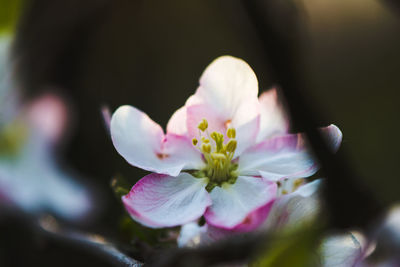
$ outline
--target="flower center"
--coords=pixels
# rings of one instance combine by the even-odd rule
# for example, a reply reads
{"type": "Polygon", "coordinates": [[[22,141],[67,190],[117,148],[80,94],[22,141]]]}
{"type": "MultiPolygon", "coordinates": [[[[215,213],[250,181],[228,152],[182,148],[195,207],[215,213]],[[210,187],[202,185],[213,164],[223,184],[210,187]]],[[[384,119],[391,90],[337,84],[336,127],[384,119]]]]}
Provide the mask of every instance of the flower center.
{"type": "Polygon", "coordinates": [[[196,146],[202,153],[206,162],[206,167],[203,169],[195,172],[193,176],[200,177],[205,177],[209,178],[209,182],[206,188],[210,193],[215,186],[221,186],[225,183],[231,184],[235,183],[238,175],[237,170],[238,164],[232,161],[237,145],[237,141],[235,140],[236,134],[236,130],[233,128],[228,128],[226,135],[229,139],[225,141],[224,134],[217,132],[212,132],[210,135],[207,130],[208,126],[207,120],[203,119],[201,123],[198,126],[200,138],[199,140],[195,138],[192,141],[194,146],[196,146]]]}

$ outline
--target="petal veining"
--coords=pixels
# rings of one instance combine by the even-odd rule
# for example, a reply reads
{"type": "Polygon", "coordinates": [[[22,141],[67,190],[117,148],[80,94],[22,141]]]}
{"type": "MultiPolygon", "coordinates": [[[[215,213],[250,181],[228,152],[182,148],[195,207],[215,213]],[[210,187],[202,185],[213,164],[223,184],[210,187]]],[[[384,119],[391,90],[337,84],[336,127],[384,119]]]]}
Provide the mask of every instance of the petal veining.
{"type": "Polygon", "coordinates": [[[243,152],[239,159],[239,173],[242,175],[261,175],[266,178],[272,180],[278,180],[283,177],[287,178],[292,177],[307,177],[317,172],[318,166],[307,148],[306,148],[304,139],[301,134],[291,134],[277,137],[265,141],[243,152]]]}
{"type": "Polygon", "coordinates": [[[135,108],[130,106],[121,106],[113,115],[111,121],[111,134],[114,146],[119,153],[131,164],[146,170],[167,174],[174,176],[178,175],[181,170],[188,168],[199,167],[203,164],[200,153],[192,146],[190,140],[186,137],[169,134],[165,136],[161,127],[149,118],[146,114],[135,108]]]}
{"type": "Polygon", "coordinates": [[[146,226],[155,228],[166,227],[170,227],[184,224],[195,220],[202,216],[206,209],[212,203],[208,192],[204,189],[207,183],[207,179],[201,179],[195,178],[189,174],[185,173],[181,173],[176,177],[166,175],[154,174],[147,175],[134,185],[129,193],[121,198],[125,206],[132,218],[146,226]]]}
{"type": "Polygon", "coordinates": [[[267,204],[275,199],[277,187],[275,183],[272,184],[261,178],[239,176],[235,184],[219,187],[215,187],[210,194],[212,201],[212,205],[207,210],[205,214],[206,222],[217,227],[228,229],[233,229],[242,223],[250,213],[267,204]]]}

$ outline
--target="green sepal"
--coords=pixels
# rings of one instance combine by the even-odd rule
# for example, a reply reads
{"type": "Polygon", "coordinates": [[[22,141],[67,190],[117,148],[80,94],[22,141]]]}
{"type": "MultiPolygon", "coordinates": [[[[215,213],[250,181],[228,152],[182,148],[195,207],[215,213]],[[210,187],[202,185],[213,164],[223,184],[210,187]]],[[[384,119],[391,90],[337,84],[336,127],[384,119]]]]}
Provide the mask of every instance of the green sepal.
{"type": "Polygon", "coordinates": [[[131,186],[126,180],[123,176],[118,174],[119,175],[115,175],[111,180],[110,185],[113,190],[115,196],[120,200],[121,200],[121,197],[129,193],[131,186]]]}

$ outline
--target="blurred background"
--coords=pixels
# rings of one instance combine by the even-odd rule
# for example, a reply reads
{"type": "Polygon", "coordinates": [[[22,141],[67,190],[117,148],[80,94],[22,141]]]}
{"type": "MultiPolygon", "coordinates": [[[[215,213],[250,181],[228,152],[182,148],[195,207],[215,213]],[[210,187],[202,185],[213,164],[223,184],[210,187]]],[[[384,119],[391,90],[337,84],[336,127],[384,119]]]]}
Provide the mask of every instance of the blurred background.
{"type": "MultiPolygon", "coordinates": [[[[184,103],[197,87],[200,74],[212,60],[222,55],[231,55],[244,59],[254,70],[259,80],[260,92],[275,85],[270,75],[270,67],[265,60],[262,44],[240,1],[222,0],[194,1],[70,0],[0,0],[0,13],[16,18],[12,53],[15,65],[16,84],[26,102],[48,91],[63,97],[68,103],[71,119],[67,127],[68,133],[58,151],[67,165],[96,187],[98,195],[94,204],[98,210],[95,218],[75,226],[81,229],[99,233],[116,240],[125,239],[119,230],[124,211],[110,186],[111,177],[123,176],[131,186],[146,173],[125,163],[114,149],[102,117],[101,108],[107,106],[112,112],[121,105],[128,104],[139,108],[164,127],[172,113],[184,103]]],[[[296,63],[308,86],[303,92],[320,118],[319,127],[334,123],[341,129],[344,135],[342,150],[372,193],[386,206],[399,200],[400,176],[398,171],[400,144],[399,137],[400,91],[400,12],[395,1],[371,0],[294,0],[289,2],[299,15],[298,20],[300,44],[296,47],[301,58],[296,63]]],[[[15,219],[2,219],[0,233],[0,266],[54,266],[54,262],[63,259],[57,266],[108,266],[106,262],[71,246],[41,240],[31,234],[23,223],[15,223],[15,219]]],[[[271,12],[283,12],[278,9],[271,12]]]]}

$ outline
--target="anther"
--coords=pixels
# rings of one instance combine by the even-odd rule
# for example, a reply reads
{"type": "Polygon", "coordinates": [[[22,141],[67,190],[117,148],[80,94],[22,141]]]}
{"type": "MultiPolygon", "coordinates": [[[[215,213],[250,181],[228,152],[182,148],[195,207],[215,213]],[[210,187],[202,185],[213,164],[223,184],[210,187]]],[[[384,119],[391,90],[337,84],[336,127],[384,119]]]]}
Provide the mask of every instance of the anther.
{"type": "Polygon", "coordinates": [[[214,160],[226,160],[227,158],[224,154],[220,153],[212,153],[211,156],[214,160]]]}
{"type": "Polygon", "coordinates": [[[230,153],[234,152],[237,146],[237,141],[235,140],[230,140],[226,146],[226,151],[228,152],[232,152],[230,153]]]}
{"type": "Polygon", "coordinates": [[[192,139],[192,143],[195,147],[196,146],[198,142],[199,141],[195,138],[192,139]]]}
{"type": "Polygon", "coordinates": [[[227,131],[227,136],[230,138],[235,138],[236,136],[236,130],[233,128],[229,128],[227,131]]]}
{"type": "Polygon", "coordinates": [[[204,153],[210,153],[211,151],[211,145],[209,144],[204,144],[204,142],[201,146],[201,151],[204,153]]]}
{"type": "Polygon", "coordinates": [[[210,140],[204,137],[202,137],[201,140],[203,143],[209,143],[210,141],[210,140]]]}
{"type": "Polygon", "coordinates": [[[203,119],[201,123],[199,123],[198,128],[199,129],[202,131],[205,131],[208,127],[208,123],[206,119],[203,119]]]}

